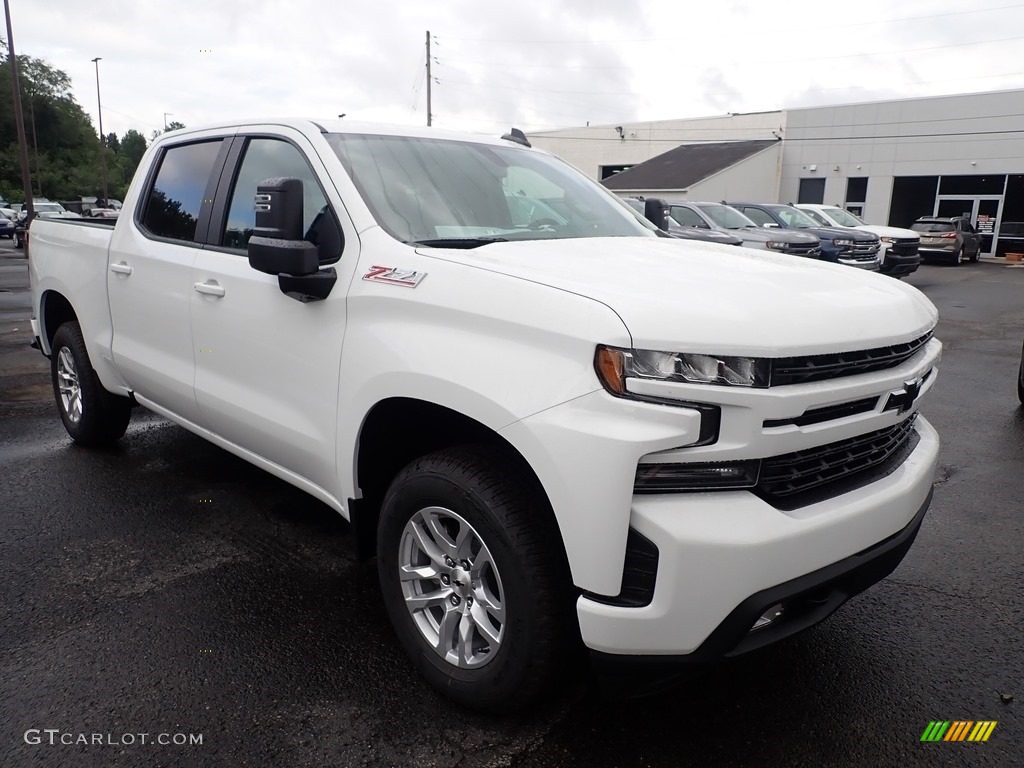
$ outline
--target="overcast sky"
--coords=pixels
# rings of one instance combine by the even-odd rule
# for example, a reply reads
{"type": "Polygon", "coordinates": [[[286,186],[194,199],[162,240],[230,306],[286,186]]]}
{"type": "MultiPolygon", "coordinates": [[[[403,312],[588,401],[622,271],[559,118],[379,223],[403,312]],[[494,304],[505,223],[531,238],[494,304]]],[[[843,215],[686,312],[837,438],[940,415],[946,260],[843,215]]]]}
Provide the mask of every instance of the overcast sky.
{"type": "Polygon", "coordinates": [[[1024,88],[1024,4],[993,0],[930,0],[926,2],[786,0],[785,4],[751,0],[649,0],[639,3],[616,0],[451,0],[445,3],[317,0],[97,0],[11,0],[16,50],[45,60],[70,74],[78,102],[96,119],[96,79],[92,58],[99,56],[105,132],[139,128],[147,137],[167,119],[195,125],[218,120],[265,115],[327,117],[415,124],[426,123],[425,35],[432,34],[434,125],[495,134],[513,125],[530,130],[699,116],[941,94],[1024,88]]]}

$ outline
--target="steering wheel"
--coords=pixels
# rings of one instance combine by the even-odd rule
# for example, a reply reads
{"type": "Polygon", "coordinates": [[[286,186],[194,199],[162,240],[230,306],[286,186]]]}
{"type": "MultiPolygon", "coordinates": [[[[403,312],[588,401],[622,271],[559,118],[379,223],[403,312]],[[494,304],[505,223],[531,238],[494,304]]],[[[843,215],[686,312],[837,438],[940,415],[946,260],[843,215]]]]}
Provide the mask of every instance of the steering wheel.
{"type": "Polygon", "coordinates": [[[539,230],[545,227],[555,227],[560,226],[561,223],[551,218],[542,218],[531,221],[525,226],[531,230],[539,230]]]}

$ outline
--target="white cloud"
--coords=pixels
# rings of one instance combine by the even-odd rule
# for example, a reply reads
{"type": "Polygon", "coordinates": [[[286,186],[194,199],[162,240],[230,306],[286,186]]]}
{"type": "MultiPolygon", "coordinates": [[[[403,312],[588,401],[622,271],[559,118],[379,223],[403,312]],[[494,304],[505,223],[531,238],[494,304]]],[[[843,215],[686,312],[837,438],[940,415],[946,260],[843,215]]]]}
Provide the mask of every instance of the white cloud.
{"type": "Polygon", "coordinates": [[[17,48],[71,74],[79,103],[96,116],[95,71],[90,59],[99,55],[105,130],[121,133],[133,127],[147,133],[163,124],[163,112],[188,125],[252,115],[307,115],[421,124],[425,122],[424,47],[427,28],[437,37],[433,112],[437,126],[494,133],[515,125],[528,129],[683,117],[875,99],[1024,87],[1013,31],[1024,28],[1024,4],[984,0],[989,11],[950,0],[893,4],[876,0],[840,5],[798,0],[780,4],[746,2],[688,3],[654,0],[639,5],[612,0],[520,0],[516,3],[458,0],[444,4],[367,2],[354,4],[322,0],[214,0],[159,3],[148,0],[107,0],[100,4],[12,0],[17,48]]]}

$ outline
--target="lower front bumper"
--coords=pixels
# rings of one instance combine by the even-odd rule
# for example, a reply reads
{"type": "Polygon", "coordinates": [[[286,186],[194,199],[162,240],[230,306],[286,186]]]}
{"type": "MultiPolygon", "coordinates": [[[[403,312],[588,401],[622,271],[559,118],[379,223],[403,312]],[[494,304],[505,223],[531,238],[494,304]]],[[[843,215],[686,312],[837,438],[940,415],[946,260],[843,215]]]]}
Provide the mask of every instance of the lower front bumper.
{"type": "Polygon", "coordinates": [[[637,687],[647,690],[657,689],[697,671],[704,666],[758,649],[804,630],[824,620],[848,600],[892,573],[907,554],[920,529],[932,497],[931,491],[910,523],[900,531],[879,544],[819,570],[753,594],[736,607],[708,638],[691,654],[672,656],[632,656],[591,651],[592,661],[605,682],[621,687],[637,687]],[[750,630],[759,617],[774,606],[781,606],[781,617],[762,629],[750,630]]]}
{"type": "Polygon", "coordinates": [[[774,507],[749,492],[733,491],[633,497],[630,525],[658,548],[657,572],[651,601],[640,608],[603,604],[584,595],[576,602],[581,635],[587,648],[615,656],[687,657],[695,660],[742,653],[818,622],[852,595],[885,576],[899,563],[911,542],[930,499],[939,446],[938,435],[923,417],[914,422],[919,441],[904,462],[887,476],[840,495],[786,512],[774,507]],[[774,604],[788,602],[782,617],[767,627],[751,632],[757,619],[774,604]],[[806,601],[812,592],[816,608],[806,601]]]}
{"type": "Polygon", "coordinates": [[[883,260],[880,271],[884,274],[895,277],[901,277],[912,273],[918,269],[921,259],[919,254],[915,254],[907,256],[894,255],[888,252],[883,260]]]}

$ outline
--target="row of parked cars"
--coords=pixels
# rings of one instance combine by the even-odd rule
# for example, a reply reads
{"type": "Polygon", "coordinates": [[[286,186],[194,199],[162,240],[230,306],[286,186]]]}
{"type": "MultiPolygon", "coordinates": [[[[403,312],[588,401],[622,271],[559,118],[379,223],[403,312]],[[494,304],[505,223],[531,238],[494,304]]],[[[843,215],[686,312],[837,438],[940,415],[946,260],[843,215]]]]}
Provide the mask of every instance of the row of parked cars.
{"type": "MultiPolygon", "coordinates": [[[[33,202],[34,215],[43,218],[83,218],[83,215],[92,218],[117,218],[121,203],[112,199],[103,207],[86,204],[85,209],[69,210],[68,205],[73,208],[81,204],[78,200],[67,204],[51,201],[45,198],[35,198],[33,202]]],[[[28,237],[29,222],[27,209],[21,204],[13,204],[7,207],[5,202],[0,208],[0,236],[13,239],[16,248],[22,248],[28,237]]]]}
{"type": "Polygon", "coordinates": [[[939,260],[957,264],[980,259],[981,239],[967,217],[921,217],[908,229],[868,224],[857,216],[837,206],[806,204],[670,201],[653,198],[626,198],[624,202],[673,237],[732,244],[819,259],[884,273],[897,278],[913,273],[922,261],[939,260]]]}

